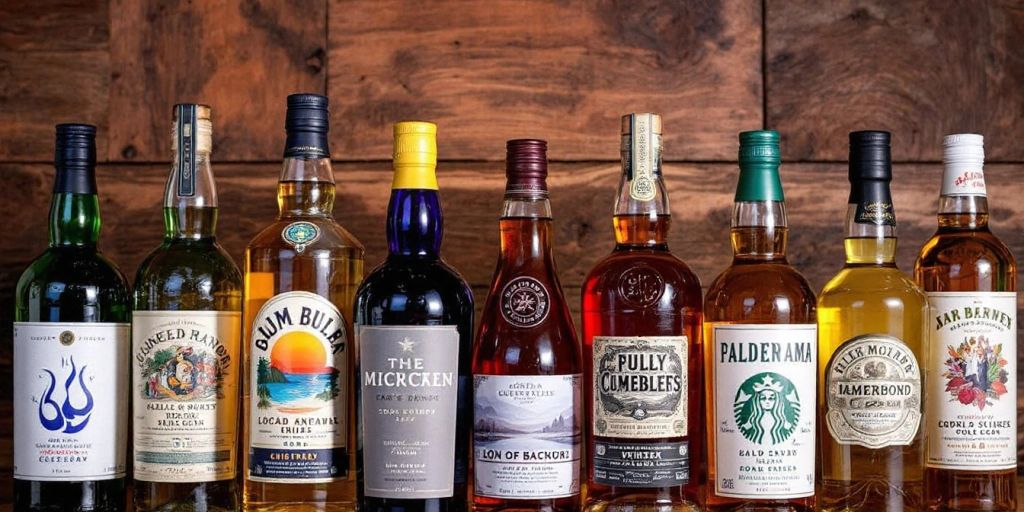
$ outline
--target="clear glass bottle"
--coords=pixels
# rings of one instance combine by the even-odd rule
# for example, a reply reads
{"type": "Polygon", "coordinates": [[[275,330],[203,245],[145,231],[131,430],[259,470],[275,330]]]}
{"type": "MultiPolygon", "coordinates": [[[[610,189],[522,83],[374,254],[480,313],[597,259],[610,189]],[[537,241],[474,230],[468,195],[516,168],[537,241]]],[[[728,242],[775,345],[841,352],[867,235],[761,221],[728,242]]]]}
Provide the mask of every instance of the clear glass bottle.
{"type": "Polygon", "coordinates": [[[327,97],[313,94],[296,94],[288,97],[287,139],[283,169],[278,188],[279,217],[252,240],[246,250],[244,274],[244,356],[242,444],[243,454],[243,498],[246,511],[350,511],[356,508],[353,352],[350,347],[352,302],[363,272],[363,246],[333,219],[335,187],[327,141],[328,125],[327,97]]]}
{"type": "Polygon", "coordinates": [[[210,160],[212,145],[211,109],[206,105],[184,104],[175,105],[172,138],[174,161],[164,194],[164,242],[142,262],[136,276],[133,294],[132,370],[134,510],[139,511],[233,511],[238,509],[237,452],[242,293],[242,273],[216,239],[217,195],[210,160]],[[188,410],[188,418],[182,418],[182,409],[188,410]]]}

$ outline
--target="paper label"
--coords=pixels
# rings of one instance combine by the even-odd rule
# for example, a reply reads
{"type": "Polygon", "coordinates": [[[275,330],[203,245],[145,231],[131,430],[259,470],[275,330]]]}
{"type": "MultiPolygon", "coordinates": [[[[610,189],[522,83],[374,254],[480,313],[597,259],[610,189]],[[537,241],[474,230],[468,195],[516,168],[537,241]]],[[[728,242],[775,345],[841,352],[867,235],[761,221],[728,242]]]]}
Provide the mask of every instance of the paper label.
{"type": "Polygon", "coordinates": [[[236,473],[236,450],[238,411],[238,355],[242,313],[226,311],[134,311],[132,327],[134,479],[151,482],[200,482],[233,479],[236,473]]]}
{"type": "Polygon", "coordinates": [[[516,376],[474,375],[474,491],[477,496],[505,499],[551,499],[576,495],[580,493],[581,436],[581,375],[516,376]]]}
{"type": "Polygon", "coordinates": [[[15,479],[45,481],[87,481],[125,478],[128,422],[128,393],[130,325],[126,323],[62,323],[14,322],[14,405],[14,475],[15,479]]]}
{"type": "Polygon", "coordinates": [[[817,330],[815,324],[770,325],[748,324],[713,325],[711,344],[714,360],[713,387],[714,399],[715,493],[721,496],[745,499],[783,499],[813,496],[815,481],[815,429],[817,374],[817,330]]]}
{"type": "Polygon", "coordinates": [[[458,390],[459,334],[455,326],[361,326],[358,331],[360,371],[364,494],[371,497],[398,499],[422,499],[452,497],[454,492],[455,455],[458,390]]]}
{"type": "Polygon", "coordinates": [[[654,142],[655,135],[653,131],[654,116],[649,114],[632,115],[631,146],[631,159],[632,171],[629,188],[630,198],[639,201],[649,201],[655,199],[657,188],[654,178],[654,170],[657,163],[654,142]]]}
{"type": "Polygon", "coordinates": [[[1016,292],[929,292],[930,314],[930,350],[927,361],[930,378],[926,407],[926,421],[928,436],[927,467],[979,471],[1007,470],[1016,467],[1017,450],[1016,292]]]}
{"type": "Polygon", "coordinates": [[[347,475],[347,428],[348,366],[346,325],[340,312],[329,300],[309,292],[293,291],[276,295],[265,303],[254,318],[251,337],[250,380],[251,392],[249,479],[262,482],[293,483],[326,483],[347,475]]]}
{"type": "Polygon", "coordinates": [[[944,168],[941,195],[946,196],[978,196],[985,197],[987,192],[982,165],[978,164],[954,162],[956,163],[946,163],[944,168]]]}

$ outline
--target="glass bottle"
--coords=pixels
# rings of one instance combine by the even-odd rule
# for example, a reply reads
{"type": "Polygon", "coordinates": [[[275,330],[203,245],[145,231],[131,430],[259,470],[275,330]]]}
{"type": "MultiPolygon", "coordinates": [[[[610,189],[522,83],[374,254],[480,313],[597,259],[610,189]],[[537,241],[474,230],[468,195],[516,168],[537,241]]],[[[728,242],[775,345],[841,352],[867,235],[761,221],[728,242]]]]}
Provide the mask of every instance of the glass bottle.
{"type": "Polygon", "coordinates": [[[916,280],[929,297],[929,347],[923,364],[929,378],[925,418],[927,445],[925,487],[927,508],[931,511],[978,511],[1011,512],[1018,510],[1015,480],[1017,468],[1017,328],[1016,263],[1008,247],[991,232],[983,167],[984,159],[983,136],[974,134],[948,135],[944,141],[945,164],[938,213],[938,229],[922,248],[915,267],[916,280]]]}
{"type": "Polygon", "coordinates": [[[782,183],[779,176],[780,154],[778,132],[758,130],[740,133],[740,171],[733,212],[731,236],[734,257],[731,265],[712,282],[705,299],[705,355],[708,404],[706,418],[709,454],[707,500],[708,510],[726,512],[814,512],[816,446],[815,441],[815,422],[817,363],[817,329],[815,321],[815,297],[806,279],[791,266],[786,257],[788,230],[782,183]]]}
{"type": "Polygon", "coordinates": [[[824,288],[818,298],[819,360],[818,420],[822,478],[817,499],[820,511],[902,512],[920,510],[922,505],[924,441],[920,427],[922,411],[922,375],[919,365],[925,345],[926,297],[913,281],[896,268],[896,223],[889,185],[892,178],[889,132],[866,131],[850,133],[850,170],[851,191],[846,223],[845,266],[824,288]]]}
{"type": "Polygon", "coordinates": [[[363,245],[333,220],[335,186],[327,141],[328,119],[327,97],[313,94],[295,94],[288,97],[286,156],[278,188],[279,218],[256,236],[246,249],[244,275],[244,320],[243,437],[243,500],[247,511],[351,511],[356,507],[355,472],[355,434],[351,337],[351,313],[355,291],[363,275],[363,245]]]}
{"type": "Polygon", "coordinates": [[[653,113],[623,115],[621,135],[622,173],[613,216],[616,243],[612,253],[596,264],[585,279],[582,294],[583,339],[587,417],[587,510],[697,510],[703,458],[701,331],[702,289],[696,274],[668,250],[667,237],[671,218],[662,173],[661,117],[653,113]]]}
{"type": "Polygon", "coordinates": [[[14,508],[19,511],[85,510],[96,512],[124,511],[127,505],[126,472],[130,330],[129,288],[123,273],[96,248],[101,226],[95,174],[95,126],[78,124],[62,124],[56,126],[55,181],[49,217],[49,247],[25,269],[17,284],[13,342],[14,476],[14,508]]]}
{"type": "Polygon", "coordinates": [[[369,274],[357,292],[355,311],[357,367],[358,453],[360,508],[362,512],[463,512],[466,508],[470,413],[470,364],[474,308],[471,290],[458,273],[444,262],[440,254],[443,223],[435,169],[437,160],[436,125],[424,122],[398,122],[394,127],[394,176],[387,217],[388,254],[386,260],[369,274]]]}
{"type": "Polygon", "coordinates": [[[474,396],[473,454],[474,474],[472,506],[475,511],[508,510],[560,512],[578,512],[580,505],[582,403],[581,384],[582,364],[578,339],[558,280],[552,252],[551,213],[546,182],[547,168],[546,141],[527,139],[507,142],[507,180],[503,211],[500,222],[501,250],[474,346],[473,362],[474,396]]]}
{"type": "Polygon", "coordinates": [[[242,276],[237,266],[217,241],[215,233],[218,212],[216,191],[210,160],[212,145],[211,109],[206,105],[180,104],[174,107],[172,143],[174,161],[165,191],[164,212],[164,241],[142,263],[136,276],[133,294],[132,369],[134,507],[136,511],[233,511],[239,509],[236,475],[237,463],[239,351],[241,336],[242,276]]]}

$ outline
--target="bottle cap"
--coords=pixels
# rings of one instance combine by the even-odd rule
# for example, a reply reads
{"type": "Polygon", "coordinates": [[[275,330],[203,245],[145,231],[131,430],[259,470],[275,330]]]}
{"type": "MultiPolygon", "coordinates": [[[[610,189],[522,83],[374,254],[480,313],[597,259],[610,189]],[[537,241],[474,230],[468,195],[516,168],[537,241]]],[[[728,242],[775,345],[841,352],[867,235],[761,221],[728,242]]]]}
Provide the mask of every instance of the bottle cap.
{"type": "Polygon", "coordinates": [[[652,113],[632,113],[621,116],[621,135],[627,136],[633,134],[636,118],[644,118],[649,119],[649,125],[652,133],[660,135],[662,134],[662,119],[660,115],[652,113]]]}
{"type": "Polygon", "coordinates": [[[95,138],[97,130],[95,126],[86,124],[57,124],[56,128],[55,151],[55,165],[57,172],[54,189],[54,193],[96,194],[95,176],[96,152],[95,138]]]}
{"type": "Polygon", "coordinates": [[[327,136],[329,129],[329,119],[328,98],[322,95],[306,93],[288,95],[287,100],[287,109],[285,126],[287,134],[286,146],[284,156],[289,157],[325,158],[330,156],[328,145],[327,136]]]}
{"type": "Polygon", "coordinates": [[[771,130],[742,131],[739,135],[739,150],[738,154],[740,173],[735,198],[736,202],[772,201],[784,201],[784,196],[778,169],[781,162],[780,139],[778,132],[771,130]]]}
{"type": "Polygon", "coordinates": [[[890,181],[892,177],[890,141],[892,136],[886,131],[856,131],[849,134],[850,147],[849,160],[849,181],[870,180],[879,180],[890,181]]]}
{"type": "Polygon", "coordinates": [[[435,171],[437,160],[437,147],[436,138],[437,126],[432,122],[406,121],[394,124],[393,167],[395,171],[392,185],[392,189],[421,189],[438,190],[435,171]]]}
{"type": "Polygon", "coordinates": [[[984,139],[981,134],[950,134],[943,139],[944,155],[944,168],[941,195],[946,196],[986,196],[986,188],[983,171],[984,163],[984,139]]]}
{"type": "Polygon", "coordinates": [[[507,141],[506,172],[507,181],[506,188],[506,194],[547,194],[547,186],[546,182],[547,172],[546,141],[537,139],[516,139],[507,141]]]}

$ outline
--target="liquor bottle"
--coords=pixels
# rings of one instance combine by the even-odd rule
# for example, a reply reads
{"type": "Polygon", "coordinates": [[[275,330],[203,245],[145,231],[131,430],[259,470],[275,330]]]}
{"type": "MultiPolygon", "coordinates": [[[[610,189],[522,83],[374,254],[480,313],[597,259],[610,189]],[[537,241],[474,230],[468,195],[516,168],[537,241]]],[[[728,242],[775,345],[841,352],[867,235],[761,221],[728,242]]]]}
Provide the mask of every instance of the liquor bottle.
{"type": "Polygon", "coordinates": [[[920,428],[922,409],[922,373],[919,366],[925,343],[926,298],[920,288],[896,267],[896,221],[889,186],[892,177],[889,133],[876,131],[851,132],[849,174],[851,190],[846,220],[845,265],[825,286],[818,299],[819,380],[818,399],[822,481],[817,498],[820,511],[917,511],[923,505],[923,435],[920,428]]]}
{"type": "Polygon", "coordinates": [[[669,252],[667,238],[670,222],[669,203],[662,176],[662,123],[659,115],[645,113],[623,115],[621,127],[622,174],[614,207],[615,248],[585,278],[582,294],[582,325],[585,368],[587,483],[587,510],[697,510],[702,440],[702,389],[700,352],[702,293],[698,278],[687,265],[669,252]]]}
{"type": "Polygon", "coordinates": [[[355,292],[362,277],[364,248],[332,218],[335,188],[328,146],[328,100],[323,95],[293,94],[288,97],[284,162],[278,189],[279,217],[252,240],[246,249],[244,275],[244,320],[243,437],[243,499],[245,510],[350,511],[356,507],[354,452],[355,435],[354,404],[349,390],[353,384],[350,316],[355,292]]]}
{"type": "Polygon", "coordinates": [[[132,328],[132,389],[134,504],[135,511],[233,511],[239,509],[236,477],[237,455],[238,391],[242,280],[240,270],[216,240],[217,198],[211,165],[212,129],[209,106],[182,103],[174,108],[172,144],[174,161],[166,187],[164,205],[164,241],[140,265],[134,284],[132,328]]]}
{"type": "Polygon", "coordinates": [[[927,509],[933,511],[1017,511],[1015,476],[1017,467],[1016,266],[1012,253],[990,230],[983,166],[984,154],[982,135],[971,134],[948,135],[944,140],[945,166],[939,203],[938,230],[922,249],[914,270],[917,281],[929,298],[929,346],[923,365],[929,378],[925,418],[927,446],[925,484],[927,509]]]}
{"type": "Polygon", "coordinates": [[[731,239],[734,257],[731,265],[713,281],[705,299],[705,357],[708,404],[706,418],[708,446],[708,475],[707,502],[708,510],[738,512],[812,512],[814,508],[816,446],[815,441],[815,422],[817,363],[817,332],[814,295],[806,279],[788,264],[786,253],[788,230],[783,191],[778,170],[780,163],[779,134],[774,131],[748,131],[740,134],[739,165],[740,171],[732,217],[731,239]]]}
{"type": "Polygon", "coordinates": [[[478,512],[505,509],[557,512],[577,512],[580,504],[581,450],[582,433],[581,356],[577,336],[557,277],[552,250],[552,222],[547,183],[546,141],[527,139],[507,142],[506,185],[503,212],[500,220],[501,246],[498,263],[484,308],[473,354],[474,405],[473,444],[474,455],[473,509],[478,512]]]}
{"type": "Polygon", "coordinates": [[[388,254],[385,262],[370,273],[357,292],[355,311],[357,368],[357,408],[359,435],[357,461],[361,512],[460,512],[466,509],[470,408],[470,364],[474,308],[472,294],[464,279],[441,259],[442,217],[436,175],[436,125],[424,122],[404,122],[394,125],[394,175],[387,217],[388,254]]]}
{"type": "Polygon", "coordinates": [[[101,226],[95,174],[95,126],[78,124],[62,124],[56,126],[55,181],[49,217],[49,247],[26,269],[17,283],[13,342],[14,482],[14,508],[19,511],[77,510],[95,512],[125,511],[127,505],[126,474],[130,332],[129,288],[123,273],[96,248],[101,226]]]}

